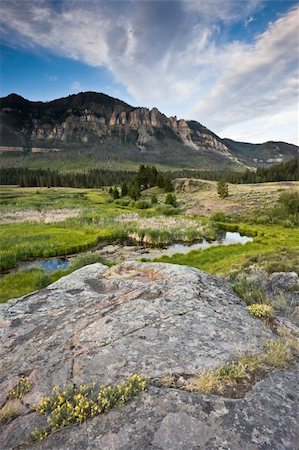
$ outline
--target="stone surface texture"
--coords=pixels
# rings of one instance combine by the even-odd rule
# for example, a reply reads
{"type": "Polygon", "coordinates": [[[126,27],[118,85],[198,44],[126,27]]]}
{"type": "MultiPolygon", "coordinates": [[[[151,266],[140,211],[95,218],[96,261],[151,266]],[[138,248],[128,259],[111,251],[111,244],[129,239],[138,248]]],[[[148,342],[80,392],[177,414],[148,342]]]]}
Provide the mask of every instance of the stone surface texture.
{"type": "MultiPolygon", "coordinates": [[[[150,380],[171,374],[193,375],[232,360],[241,354],[262,349],[264,341],[276,337],[259,320],[249,316],[244,304],[224,281],[192,268],[167,264],[128,262],[109,268],[101,264],[94,264],[78,270],[40,291],[19,299],[12,300],[0,307],[1,360],[0,383],[0,407],[5,404],[9,393],[22,375],[28,376],[33,390],[25,395],[19,418],[0,426],[0,440],[2,449],[17,449],[33,430],[43,425],[45,419],[29,407],[51,392],[52,387],[93,382],[108,384],[122,381],[133,373],[143,373],[150,380]]],[[[236,400],[210,395],[201,395],[170,388],[160,388],[149,382],[149,389],[126,406],[90,420],[80,427],[74,426],[53,434],[40,444],[28,447],[50,449],[170,449],[296,449],[296,372],[292,366],[289,370],[273,373],[256,384],[244,398],[236,400]]]]}

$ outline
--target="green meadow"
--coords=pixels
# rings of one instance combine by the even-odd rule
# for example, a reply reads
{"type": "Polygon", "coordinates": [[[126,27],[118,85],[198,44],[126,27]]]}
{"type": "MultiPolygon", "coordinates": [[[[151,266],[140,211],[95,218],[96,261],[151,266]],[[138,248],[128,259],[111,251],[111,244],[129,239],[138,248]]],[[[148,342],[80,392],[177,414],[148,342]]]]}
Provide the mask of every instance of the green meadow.
{"type": "Polygon", "coordinates": [[[295,270],[299,270],[299,232],[298,228],[292,229],[274,225],[263,225],[231,224],[219,223],[220,227],[228,231],[238,231],[244,235],[254,236],[253,242],[244,245],[240,244],[236,244],[228,246],[211,247],[205,250],[194,250],[184,255],[178,254],[171,257],[164,256],[155,261],[191,266],[216,275],[228,275],[251,263],[258,262],[263,262],[266,267],[271,267],[271,271],[295,270]]]}
{"type": "MultiPolygon", "coordinates": [[[[262,265],[269,271],[290,270],[299,271],[299,229],[294,221],[285,220],[281,223],[263,224],[255,223],[255,218],[253,202],[261,199],[263,185],[259,188],[239,185],[232,196],[221,204],[216,196],[216,185],[209,181],[209,190],[199,191],[192,195],[177,193],[178,209],[164,204],[165,194],[161,189],[153,188],[143,192],[140,200],[136,202],[126,198],[113,201],[107,190],[97,189],[47,188],[30,188],[4,187],[0,194],[0,270],[6,271],[16,268],[21,261],[77,254],[81,262],[72,264],[70,269],[47,275],[40,269],[35,269],[20,271],[13,270],[9,273],[2,272],[0,283],[0,302],[23,295],[43,287],[82,265],[97,261],[100,257],[93,254],[84,255],[88,250],[93,248],[98,244],[132,236],[151,244],[170,243],[177,241],[194,241],[203,237],[214,239],[219,228],[229,231],[238,231],[242,234],[255,237],[253,243],[214,247],[157,259],[157,261],[191,266],[214,274],[227,276],[255,263],[262,265]],[[248,218],[248,223],[233,222],[217,222],[215,218],[215,210],[233,211],[238,203],[244,205],[243,198],[249,191],[254,201],[248,202],[250,212],[244,214],[248,218]],[[190,199],[193,205],[207,205],[211,211],[209,215],[196,214],[193,209],[192,214],[186,215],[190,199]],[[152,205],[150,200],[153,193],[158,196],[158,204],[152,205]]],[[[282,184],[278,183],[276,187],[271,184],[271,195],[279,196],[282,184]]],[[[234,215],[228,214],[230,221],[234,215]]],[[[265,196],[269,195],[265,187],[265,196]]]]}

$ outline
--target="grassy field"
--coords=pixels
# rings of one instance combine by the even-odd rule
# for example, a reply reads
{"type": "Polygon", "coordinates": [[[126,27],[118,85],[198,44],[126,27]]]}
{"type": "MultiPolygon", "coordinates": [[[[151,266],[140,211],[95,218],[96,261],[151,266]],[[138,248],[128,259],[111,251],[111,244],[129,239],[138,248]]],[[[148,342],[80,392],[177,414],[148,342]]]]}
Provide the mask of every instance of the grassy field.
{"type": "MultiPolygon", "coordinates": [[[[66,155],[61,153],[53,154],[32,154],[28,155],[3,153],[0,156],[0,163],[1,167],[25,167],[29,169],[46,169],[56,170],[62,173],[75,172],[82,172],[97,168],[114,171],[115,170],[130,170],[137,171],[140,165],[140,161],[120,160],[115,160],[111,159],[105,160],[98,160],[78,155],[78,157],[74,157],[74,155],[66,155]]],[[[160,171],[179,170],[182,168],[178,165],[164,164],[155,163],[155,165],[160,171]]]]}
{"type": "MultiPolygon", "coordinates": [[[[44,257],[63,256],[84,251],[94,246],[99,242],[129,236],[144,236],[148,235],[153,243],[163,241],[165,235],[169,241],[174,235],[179,239],[191,240],[202,236],[201,220],[182,219],[179,214],[168,218],[164,215],[172,209],[161,204],[147,209],[139,209],[138,204],[128,199],[113,202],[108,193],[102,190],[86,189],[41,188],[10,188],[2,189],[0,196],[0,207],[2,224],[0,224],[0,266],[1,270],[15,267],[19,261],[44,257]],[[58,220],[59,212],[59,206],[65,213],[75,211],[75,216],[62,221],[58,220]],[[153,219],[163,215],[163,221],[153,219]]],[[[166,194],[158,192],[162,203],[166,194]]],[[[147,199],[148,192],[143,197],[147,199]]]]}
{"type": "Polygon", "coordinates": [[[203,215],[209,217],[214,213],[219,211],[239,217],[240,221],[246,217],[254,211],[260,211],[261,213],[273,206],[278,199],[281,192],[290,191],[299,191],[299,182],[274,182],[254,184],[229,184],[229,197],[224,200],[219,198],[216,187],[216,182],[203,180],[201,188],[190,192],[186,191],[179,192],[177,196],[180,203],[184,208],[187,214],[203,215]]]}
{"type": "Polygon", "coordinates": [[[241,268],[251,262],[264,261],[269,264],[272,263],[272,269],[276,271],[284,270],[285,266],[285,259],[280,255],[285,254],[289,255],[289,265],[288,270],[295,270],[298,268],[299,254],[299,229],[290,229],[278,226],[267,225],[229,224],[221,223],[221,228],[232,231],[238,231],[242,234],[255,236],[253,243],[239,244],[228,246],[211,247],[205,250],[192,251],[185,255],[178,254],[171,257],[164,256],[155,261],[192,266],[212,274],[223,275],[227,275],[241,268]]]}
{"type": "MultiPolygon", "coordinates": [[[[206,250],[193,251],[185,255],[175,255],[171,257],[162,257],[159,261],[192,266],[214,274],[227,275],[255,261],[277,270],[298,270],[299,252],[299,227],[290,228],[275,224],[255,224],[256,214],[264,214],[265,210],[274,206],[281,192],[289,190],[299,190],[299,183],[294,182],[253,185],[229,185],[230,197],[223,201],[217,196],[216,183],[203,181],[200,189],[193,192],[177,191],[178,209],[164,206],[165,194],[156,187],[142,193],[142,199],[149,203],[152,193],[158,194],[159,204],[145,209],[138,209],[138,204],[129,199],[112,201],[107,191],[96,189],[46,188],[30,188],[2,187],[0,194],[0,270],[16,267],[20,261],[33,259],[67,255],[86,251],[101,241],[110,241],[116,238],[131,236],[153,243],[200,239],[202,236],[215,237],[217,226],[229,230],[238,230],[242,234],[254,236],[254,242],[242,245],[212,247],[206,250]],[[235,219],[235,223],[222,223],[211,220],[215,214],[223,211],[230,219],[235,219]]],[[[37,269],[4,275],[0,281],[0,301],[22,295],[45,286],[66,272],[62,272],[49,277],[37,269]]]]}

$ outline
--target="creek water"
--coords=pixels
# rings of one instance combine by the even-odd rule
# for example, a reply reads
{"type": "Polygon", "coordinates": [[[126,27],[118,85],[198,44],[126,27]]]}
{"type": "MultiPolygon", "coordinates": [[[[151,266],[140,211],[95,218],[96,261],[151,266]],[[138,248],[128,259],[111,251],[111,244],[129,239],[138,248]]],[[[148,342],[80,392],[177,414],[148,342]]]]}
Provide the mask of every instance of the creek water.
{"type": "MultiPolygon", "coordinates": [[[[219,232],[217,239],[212,241],[203,240],[199,242],[191,243],[174,243],[170,245],[155,247],[142,246],[132,242],[126,245],[119,243],[115,245],[108,244],[101,247],[95,252],[109,259],[118,261],[127,259],[132,260],[143,257],[150,259],[157,258],[164,255],[171,256],[177,253],[182,254],[186,254],[193,250],[206,249],[213,246],[240,244],[245,244],[254,241],[252,237],[242,235],[238,232],[219,232]]],[[[74,256],[66,258],[52,258],[40,259],[32,261],[23,262],[19,264],[17,271],[22,270],[29,270],[35,268],[42,269],[45,273],[50,274],[58,270],[63,270],[68,269],[74,256]]]]}
{"type": "Polygon", "coordinates": [[[220,235],[215,241],[208,241],[204,239],[200,242],[192,244],[175,243],[161,250],[161,256],[164,255],[171,256],[177,253],[182,254],[186,254],[193,250],[206,249],[213,246],[217,246],[222,245],[226,246],[236,244],[245,244],[248,242],[252,242],[254,238],[242,235],[238,232],[224,232],[222,238],[220,235]]]}

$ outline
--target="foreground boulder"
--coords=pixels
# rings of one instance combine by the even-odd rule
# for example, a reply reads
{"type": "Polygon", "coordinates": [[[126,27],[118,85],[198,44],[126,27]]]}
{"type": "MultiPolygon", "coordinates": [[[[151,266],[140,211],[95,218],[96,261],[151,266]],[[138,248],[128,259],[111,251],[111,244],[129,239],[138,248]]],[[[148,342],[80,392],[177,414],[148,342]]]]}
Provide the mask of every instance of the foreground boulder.
{"type": "Polygon", "coordinates": [[[2,337],[0,387],[0,408],[6,404],[10,393],[22,375],[28,377],[32,390],[25,394],[20,405],[18,417],[3,424],[0,429],[0,439],[3,450],[19,448],[34,429],[44,425],[44,418],[33,410],[32,405],[51,392],[53,386],[79,385],[94,382],[104,384],[119,383],[134,373],[143,373],[149,380],[148,390],[122,408],[118,408],[89,420],[79,427],[73,426],[50,435],[41,444],[27,444],[28,448],[67,449],[219,449],[294,449],[296,440],[296,410],[295,405],[296,377],[293,368],[272,374],[255,384],[245,397],[237,400],[193,393],[160,386],[151,381],[167,375],[192,376],[204,370],[218,367],[244,353],[261,350],[265,341],[275,336],[260,321],[248,315],[244,304],[223,281],[191,268],[166,264],[122,263],[112,268],[99,264],[87,266],[63,278],[39,292],[9,302],[0,308],[0,329],[2,337]]]}

